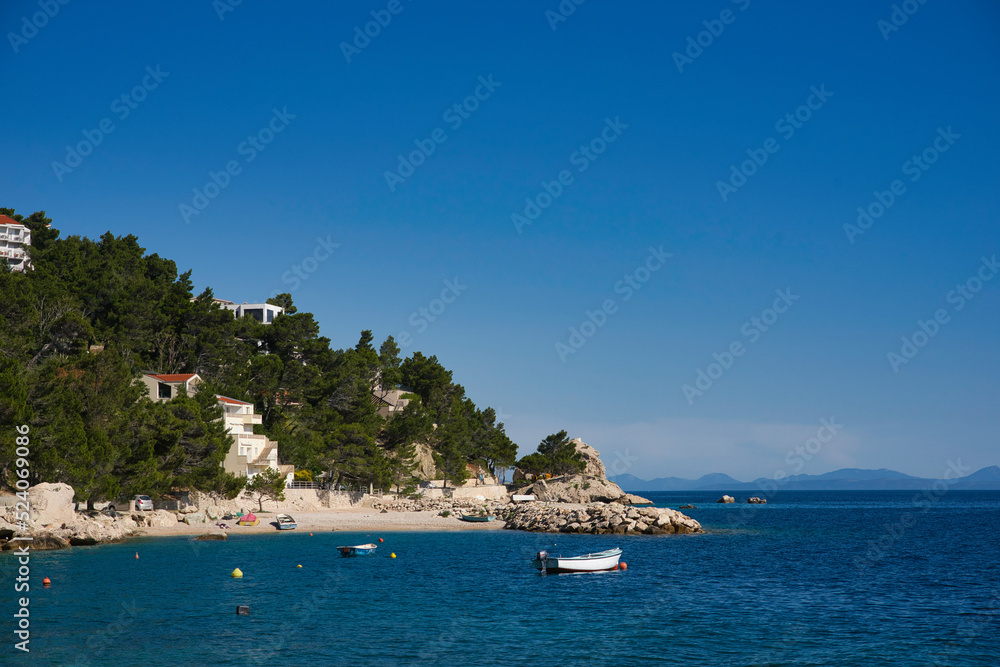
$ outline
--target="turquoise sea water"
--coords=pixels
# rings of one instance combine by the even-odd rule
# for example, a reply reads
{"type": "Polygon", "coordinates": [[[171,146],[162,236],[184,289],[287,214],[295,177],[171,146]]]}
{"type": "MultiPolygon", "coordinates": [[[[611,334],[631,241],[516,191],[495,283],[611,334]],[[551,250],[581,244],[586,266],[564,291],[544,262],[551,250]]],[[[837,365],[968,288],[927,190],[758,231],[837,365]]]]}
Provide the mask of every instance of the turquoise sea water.
{"type": "Polygon", "coordinates": [[[436,533],[278,533],[254,537],[235,535],[227,542],[194,542],[187,538],[146,538],[118,544],[31,555],[31,653],[13,650],[15,559],[0,557],[0,583],[7,626],[0,664],[65,665],[498,665],[502,664],[585,665],[1000,665],[1000,492],[949,492],[940,498],[907,492],[778,492],[766,506],[716,505],[717,492],[646,494],[660,505],[698,504],[686,513],[704,523],[707,535],[634,537],[537,534],[501,530],[436,533]],[[540,575],[528,562],[541,549],[568,555],[621,545],[628,571],[577,575],[540,575]],[[334,554],[334,546],[367,541],[386,538],[374,557],[343,559],[334,554]],[[236,605],[250,605],[250,616],[236,616],[236,605]],[[236,566],[246,573],[240,581],[228,576],[236,566]],[[43,576],[53,580],[50,589],[37,586],[43,576]]]}

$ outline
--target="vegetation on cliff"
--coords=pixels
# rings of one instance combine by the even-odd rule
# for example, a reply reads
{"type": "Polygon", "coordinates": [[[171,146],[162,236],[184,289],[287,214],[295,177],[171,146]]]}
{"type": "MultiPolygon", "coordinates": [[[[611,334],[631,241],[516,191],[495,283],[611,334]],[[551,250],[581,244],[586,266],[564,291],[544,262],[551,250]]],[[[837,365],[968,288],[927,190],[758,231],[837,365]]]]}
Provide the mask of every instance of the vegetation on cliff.
{"type": "MultiPolygon", "coordinates": [[[[479,409],[436,358],[417,352],[404,360],[391,335],[376,350],[371,332],[363,330],[355,346],[334,350],[311,314],[298,311],[287,293],[270,300],[286,310],[268,326],[249,318],[238,319],[217,304],[209,287],[195,297],[190,271],[179,273],[173,261],[144,251],[135,236],[102,235],[97,241],[73,235],[63,239],[42,211],[25,218],[6,208],[0,211],[31,228],[30,256],[35,269],[20,274],[0,266],[0,423],[32,426],[30,482],[65,482],[76,488],[78,500],[96,501],[134,493],[162,493],[174,488],[193,488],[232,497],[243,485],[219,467],[232,441],[223,429],[215,393],[251,402],[264,421],[257,431],[278,442],[281,461],[315,473],[333,471],[336,482],[381,486],[409,483],[414,441],[431,445],[440,473],[456,483],[465,480],[467,463],[478,462],[493,471],[513,463],[517,452],[492,408],[479,409]],[[162,403],[143,399],[144,386],[135,381],[141,372],[196,373],[204,380],[197,394],[162,403]],[[403,413],[388,420],[379,415],[374,394],[401,386],[414,392],[403,413]]],[[[15,457],[13,438],[0,443],[0,482],[9,484],[15,457]]]]}

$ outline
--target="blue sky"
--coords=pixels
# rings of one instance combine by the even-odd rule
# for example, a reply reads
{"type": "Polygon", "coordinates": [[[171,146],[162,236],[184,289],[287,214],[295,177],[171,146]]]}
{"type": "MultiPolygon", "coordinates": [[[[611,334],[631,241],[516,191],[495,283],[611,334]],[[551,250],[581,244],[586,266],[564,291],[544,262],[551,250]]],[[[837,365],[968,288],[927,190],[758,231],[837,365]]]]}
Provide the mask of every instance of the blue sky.
{"type": "Polygon", "coordinates": [[[56,4],[44,16],[44,2],[7,2],[0,9],[0,67],[9,97],[1,112],[6,159],[0,165],[0,202],[25,214],[44,209],[65,235],[135,234],[149,251],[171,258],[221,298],[253,302],[287,290],[339,348],[354,345],[362,328],[411,342],[403,351],[436,354],[479,405],[495,406],[523,454],[560,428],[596,446],[612,471],[645,478],[725,472],[742,479],[850,467],[887,467],[930,478],[944,475],[951,460],[973,469],[997,463],[1000,278],[993,281],[998,244],[1000,6],[984,1],[904,3],[894,18],[892,2],[824,3],[724,1],[679,7],[664,3],[586,3],[556,2],[443,6],[417,2],[305,2],[281,8],[254,2],[56,4]],[[856,229],[859,206],[874,216],[856,229]]]}

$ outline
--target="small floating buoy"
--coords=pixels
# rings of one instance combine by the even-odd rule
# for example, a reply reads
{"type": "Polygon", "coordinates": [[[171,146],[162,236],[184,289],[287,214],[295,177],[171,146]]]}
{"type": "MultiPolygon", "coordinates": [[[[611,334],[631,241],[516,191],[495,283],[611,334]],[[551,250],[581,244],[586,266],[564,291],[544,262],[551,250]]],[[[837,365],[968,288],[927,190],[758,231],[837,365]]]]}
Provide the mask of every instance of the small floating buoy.
{"type": "Polygon", "coordinates": [[[627,570],[627,563],[623,562],[619,563],[619,569],[623,571],[626,570],[627,570]]]}
{"type": "Polygon", "coordinates": [[[233,578],[242,578],[243,576],[243,572],[238,568],[237,568],[232,571],[231,576],[233,578]]]}
{"type": "Polygon", "coordinates": [[[134,557],[135,559],[139,559],[139,556],[137,552],[135,552],[135,556],[134,557]]]}
{"type": "Polygon", "coordinates": [[[394,559],[395,557],[396,559],[396,555],[395,553],[391,553],[390,557],[394,559]]]}
{"type": "Polygon", "coordinates": [[[309,533],[310,536],[313,536],[313,533],[309,533]]]}
{"type": "Polygon", "coordinates": [[[236,611],[237,615],[242,616],[249,616],[250,610],[249,606],[245,605],[238,605],[236,611]]]}
{"type": "Polygon", "coordinates": [[[51,581],[48,577],[44,577],[46,578],[43,578],[42,582],[44,586],[50,586],[51,582],[51,581]]]}
{"type": "Polygon", "coordinates": [[[299,568],[302,568],[302,565],[300,564],[295,567],[299,568]]]}
{"type": "Polygon", "coordinates": [[[379,538],[378,540],[380,543],[384,542],[384,539],[383,538],[379,538]]]}

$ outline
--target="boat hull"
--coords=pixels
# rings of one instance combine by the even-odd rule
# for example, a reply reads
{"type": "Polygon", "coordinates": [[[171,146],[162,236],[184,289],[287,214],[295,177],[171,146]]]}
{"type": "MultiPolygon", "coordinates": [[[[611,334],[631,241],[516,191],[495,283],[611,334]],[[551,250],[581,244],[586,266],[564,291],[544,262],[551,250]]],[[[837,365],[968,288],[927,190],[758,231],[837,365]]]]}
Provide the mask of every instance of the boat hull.
{"type": "Polygon", "coordinates": [[[621,548],[574,557],[549,556],[546,552],[540,552],[533,561],[533,565],[540,571],[554,574],[611,571],[618,570],[621,553],[621,548]]]}
{"type": "Polygon", "coordinates": [[[460,520],[468,522],[490,522],[495,520],[495,516],[486,516],[464,515],[464,514],[460,516],[460,520]]]}
{"type": "Polygon", "coordinates": [[[336,547],[339,554],[343,557],[350,557],[370,555],[377,549],[377,545],[373,544],[364,544],[366,545],[343,546],[336,547]]]}

